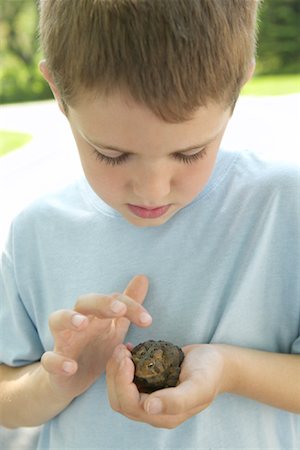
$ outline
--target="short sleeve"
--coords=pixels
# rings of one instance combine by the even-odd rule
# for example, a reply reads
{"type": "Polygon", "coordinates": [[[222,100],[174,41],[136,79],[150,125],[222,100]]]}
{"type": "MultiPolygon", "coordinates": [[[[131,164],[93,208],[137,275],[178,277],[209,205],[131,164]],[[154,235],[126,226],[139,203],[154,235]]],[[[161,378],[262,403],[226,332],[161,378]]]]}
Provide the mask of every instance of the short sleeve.
{"type": "Polygon", "coordinates": [[[1,256],[0,265],[0,363],[12,366],[20,366],[32,363],[40,359],[44,350],[35,327],[20,297],[17,286],[12,255],[10,251],[10,240],[8,243],[1,256]]]}
{"type": "Polygon", "coordinates": [[[296,354],[300,354],[300,336],[293,342],[291,350],[291,353],[296,354]]]}

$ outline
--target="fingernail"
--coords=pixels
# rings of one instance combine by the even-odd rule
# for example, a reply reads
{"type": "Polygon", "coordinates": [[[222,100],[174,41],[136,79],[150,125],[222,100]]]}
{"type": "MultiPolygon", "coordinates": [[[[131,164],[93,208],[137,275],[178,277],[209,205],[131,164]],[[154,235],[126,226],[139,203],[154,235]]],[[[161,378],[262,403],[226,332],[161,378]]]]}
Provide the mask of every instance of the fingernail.
{"type": "Polygon", "coordinates": [[[125,310],[125,304],[117,300],[114,300],[111,304],[111,311],[116,314],[118,314],[124,310],[125,310]]]}
{"type": "Polygon", "coordinates": [[[63,368],[64,372],[69,373],[73,373],[75,368],[75,367],[74,363],[69,361],[65,361],[63,364],[63,368]]]}
{"type": "Polygon", "coordinates": [[[142,313],[141,313],[139,318],[141,323],[145,324],[147,323],[151,323],[152,319],[152,318],[148,313],[144,312],[142,313]]]}
{"type": "Polygon", "coordinates": [[[72,324],[77,327],[81,327],[80,326],[84,321],[86,318],[85,316],[78,314],[76,314],[72,316],[72,324]]]}
{"type": "Polygon", "coordinates": [[[158,398],[154,398],[150,400],[147,405],[146,408],[147,413],[152,414],[156,414],[161,413],[163,405],[162,404],[161,400],[158,398]]]}

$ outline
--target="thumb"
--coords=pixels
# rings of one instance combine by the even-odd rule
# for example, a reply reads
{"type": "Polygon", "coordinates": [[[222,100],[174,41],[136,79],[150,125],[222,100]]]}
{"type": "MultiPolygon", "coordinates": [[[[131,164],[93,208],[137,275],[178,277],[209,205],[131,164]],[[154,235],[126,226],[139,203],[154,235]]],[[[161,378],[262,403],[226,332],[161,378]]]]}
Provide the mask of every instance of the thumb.
{"type": "Polygon", "coordinates": [[[213,398],[201,388],[201,385],[195,380],[190,379],[178,385],[177,387],[164,389],[157,391],[147,397],[143,407],[148,414],[155,414],[180,415],[192,416],[206,408],[212,402],[213,398]]]}
{"type": "Polygon", "coordinates": [[[148,291],[149,283],[147,277],[144,275],[138,275],[133,278],[130,281],[125,289],[123,293],[127,296],[131,298],[140,304],[142,304],[144,301],[148,291]]]}

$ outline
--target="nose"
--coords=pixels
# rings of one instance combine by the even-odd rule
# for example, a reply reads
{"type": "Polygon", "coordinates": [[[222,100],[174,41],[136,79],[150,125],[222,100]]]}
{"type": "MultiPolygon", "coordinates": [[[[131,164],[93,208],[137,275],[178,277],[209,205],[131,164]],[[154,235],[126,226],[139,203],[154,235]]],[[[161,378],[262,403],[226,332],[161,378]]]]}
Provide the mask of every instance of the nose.
{"type": "Polygon", "coordinates": [[[171,176],[168,169],[162,164],[157,163],[152,165],[151,164],[147,165],[143,168],[137,171],[133,181],[133,190],[135,195],[145,204],[149,206],[153,205],[158,206],[162,205],[167,198],[170,192],[171,188],[171,176]]]}

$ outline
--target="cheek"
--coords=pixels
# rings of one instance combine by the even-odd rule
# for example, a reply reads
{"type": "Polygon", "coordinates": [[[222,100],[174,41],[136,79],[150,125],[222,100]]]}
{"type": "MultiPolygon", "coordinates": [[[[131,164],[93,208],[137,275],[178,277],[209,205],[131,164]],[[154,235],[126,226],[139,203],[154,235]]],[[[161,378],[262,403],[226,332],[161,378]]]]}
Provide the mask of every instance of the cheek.
{"type": "Polygon", "coordinates": [[[94,163],[90,164],[85,173],[85,174],[95,191],[105,200],[111,202],[115,201],[118,196],[118,198],[125,192],[127,179],[124,173],[120,168],[107,166],[102,163],[100,163],[96,160],[94,163]]]}
{"type": "Polygon", "coordinates": [[[96,186],[98,191],[106,192],[108,194],[114,195],[115,193],[120,191],[120,189],[124,186],[124,182],[121,177],[116,174],[115,172],[108,169],[104,170],[101,169],[97,170],[93,169],[91,173],[91,177],[95,186],[96,186]]]}
{"type": "Polygon", "coordinates": [[[182,171],[179,178],[177,178],[177,187],[188,196],[192,197],[202,191],[209,179],[214,167],[215,158],[206,158],[202,160],[195,164],[187,165],[182,171]]]}

